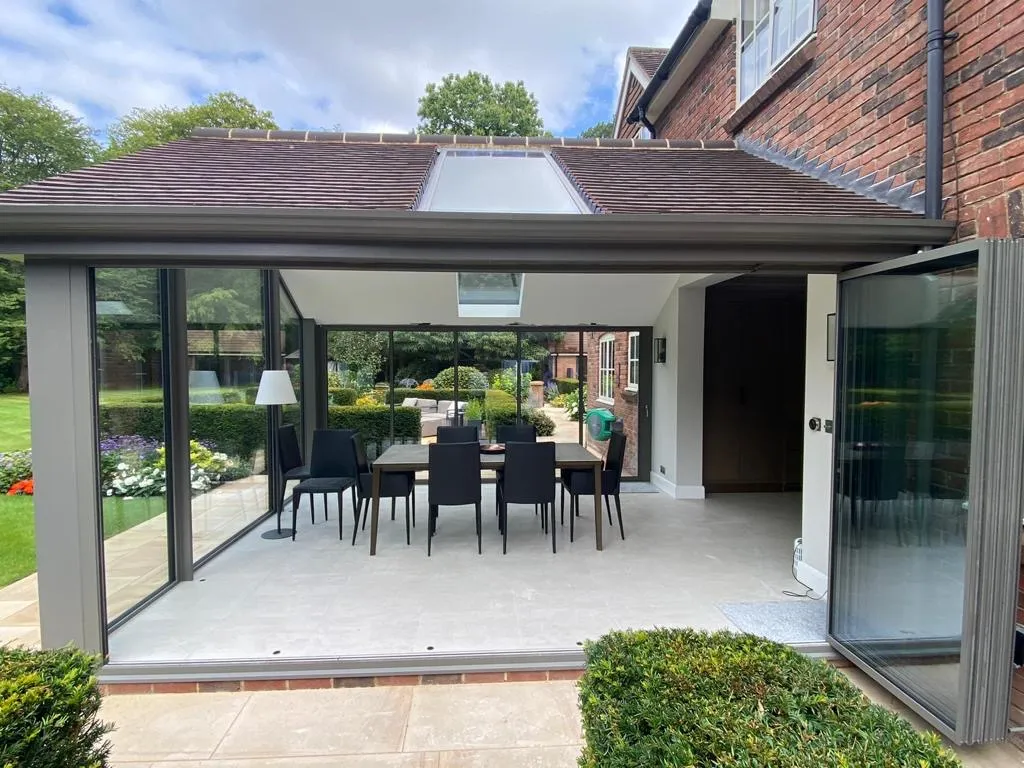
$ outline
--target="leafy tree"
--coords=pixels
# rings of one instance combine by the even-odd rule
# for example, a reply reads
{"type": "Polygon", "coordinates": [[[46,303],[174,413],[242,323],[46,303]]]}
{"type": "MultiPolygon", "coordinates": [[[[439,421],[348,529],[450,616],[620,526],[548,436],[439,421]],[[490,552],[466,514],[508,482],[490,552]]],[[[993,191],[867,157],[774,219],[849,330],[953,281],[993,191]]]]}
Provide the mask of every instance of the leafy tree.
{"type": "Polygon", "coordinates": [[[110,142],[106,154],[108,158],[138,151],[145,148],[187,137],[195,128],[204,127],[264,129],[270,130],[279,128],[270,111],[260,110],[249,100],[231,92],[220,92],[208,96],[204,102],[183,107],[161,107],[150,109],[136,108],[110,126],[108,133],[110,142]]]}
{"type": "MultiPolygon", "coordinates": [[[[89,128],[73,115],[59,108],[43,95],[27,95],[18,90],[0,85],[0,192],[50,176],[79,168],[92,162],[99,149],[89,128]]],[[[0,388],[26,386],[24,265],[20,258],[0,257],[0,388]]]]}
{"type": "Polygon", "coordinates": [[[536,136],[543,133],[543,123],[539,115],[537,98],[525,88],[523,81],[495,83],[488,76],[476,71],[470,71],[464,75],[448,74],[438,83],[429,83],[419,102],[418,116],[422,119],[417,130],[425,133],[444,134],[510,136],[536,136]]]}
{"type": "Polygon", "coordinates": [[[595,124],[582,132],[579,136],[581,138],[614,138],[614,124],[609,121],[602,121],[595,124]]]}
{"type": "Polygon", "coordinates": [[[90,129],[78,118],[54,105],[49,99],[41,95],[27,95],[18,90],[0,85],[0,191],[82,167],[93,161],[99,149],[90,129]]]}
{"type": "Polygon", "coordinates": [[[388,333],[368,331],[332,331],[327,334],[327,354],[330,361],[345,364],[349,372],[368,383],[375,382],[383,371],[386,361],[388,333]]]}

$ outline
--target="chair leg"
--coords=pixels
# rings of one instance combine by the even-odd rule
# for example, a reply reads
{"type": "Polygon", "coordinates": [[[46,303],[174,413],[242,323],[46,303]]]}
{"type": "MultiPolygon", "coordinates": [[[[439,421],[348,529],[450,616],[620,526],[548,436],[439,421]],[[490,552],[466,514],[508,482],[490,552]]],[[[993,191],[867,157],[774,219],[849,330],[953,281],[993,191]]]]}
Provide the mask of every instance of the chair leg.
{"type": "Polygon", "coordinates": [[[283,512],[283,508],[288,496],[287,489],[287,481],[285,481],[280,505],[278,509],[277,516],[277,531],[280,535],[281,527],[281,520],[283,512]]]}
{"type": "Polygon", "coordinates": [[[475,505],[476,525],[478,544],[478,554],[482,554],[482,511],[481,502],[477,501],[475,505]]]}
{"type": "MultiPolygon", "coordinates": [[[[356,484],[351,487],[351,494],[353,506],[358,510],[359,506],[357,499],[356,484]]],[[[358,522],[358,516],[357,518],[357,524],[358,522]]]]}
{"type": "Polygon", "coordinates": [[[315,502],[316,494],[309,494],[310,498],[310,504],[311,524],[315,524],[315,502]]]}
{"type": "Polygon", "coordinates": [[[396,508],[396,501],[395,497],[391,497],[391,520],[395,522],[396,508]]]}
{"type": "Polygon", "coordinates": [[[562,525],[564,525],[565,511],[565,489],[564,485],[560,485],[561,507],[561,515],[560,519],[562,525]]]}
{"type": "Polygon", "coordinates": [[[502,504],[500,510],[500,520],[502,533],[503,555],[507,554],[507,504],[502,504]]]}
{"type": "Polygon", "coordinates": [[[325,521],[329,520],[329,513],[328,494],[323,494],[324,503],[324,507],[325,521]]]}
{"type": "Polygon", "coordinates": [[[620,500],[619,494],[617,491],[614,495],[615,504],[618,521],[618,523],[620,530],[621,539],[625,541],[624,529],[622,520],[622,516],[620,500]]]}
{"type": "Polygon", "coordinates": [[[609,496],[603,493],[606,510],[607,508],[608,522],[609,526],[613,526],[614,524],[610,505],[609,496]]]}
{"type": "Polygon", "coordinates": [[[415,481],[413,481],[411,493],[410,492],[411,500],[412,522],[412,527],[415,528],[416,526],[416,500],[415,481]]]}
{"type": "Polygon", "coordinates": [[[535,516],[539,515],[538,514],[538,509],[539,505],[535,504],[534,506],[535,510],[535,516]]]}
{"type": "Polygon", "coordinates": [[[409,496],[405,496],[405,523],[407,539],[407,546],[411,545],[410,518],[410,500],[409,496]]]}
{"type": "Polygon", "coordinates": [[[574,531],[575,521],[578,503],[578,497],[574,494],[570,493],[570,542],[574,543],[574,531]]]}
{"type": "Polygon", "coordinates": [[[556,540],[557,536],[557,531],[554,525],[554,506],[553,503],[549,505],[545,503],[544,510],[545,517],[547,517],[548,508],[550,505],[550,514],[551,524],[550,528],[552,543],[552,552],[555,553],[557,552],[556,540]]]}
{"type": "Polygon", "coordinates": [[[435,505],[429,505],[428,510],[428,558],[431,554],[432,544],[432,539],[434,534],[434,530],[437,506],[435,505]]]}
{"type": "MultiPolygon", "coordinates": [[[[343,504],[344,490],[338,491],[338,500],[339,508],[338,512],[339,532],[339,540],[343,540],[343,520],[344,516],[343,511],[343,504]]],[[[326,509],[326,502],[325,507],[326,509]]]]}
{"type": "Polygon", "coordinates": [[[364,499],[359,499],[354,505],[355,510],[353,527],[352,544],[354,546],[356,542],[357,535],[360,529],[360,515],[363,514],[364,506],[364,499]]]}
{"type": "Polygon", "coordinates": [[[293,491],[292,502],[293,507],[292,514],[292,540],[295,540],[297,525],[297,517],[298,503],[301,496],[297,491],[293,491]]]}
{"type": "Polygon", "coordinates": [[[370,504],[370,500],[368,496],[362,500],[361,505],[364,509],[362,517],[362,521],[361,526],[362,530],[365,530],[366,523],[370,504]]]}

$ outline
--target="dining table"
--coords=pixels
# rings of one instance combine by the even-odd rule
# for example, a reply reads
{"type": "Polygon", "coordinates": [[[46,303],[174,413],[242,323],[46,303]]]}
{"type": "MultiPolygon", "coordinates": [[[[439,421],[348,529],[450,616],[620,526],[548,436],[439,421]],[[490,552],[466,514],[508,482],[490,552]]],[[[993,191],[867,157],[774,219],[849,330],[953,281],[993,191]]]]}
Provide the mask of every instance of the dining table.
{"type": "MultiPolygon", "coordinates": [[[[390,446],[372,463],[372,507],[370,541],[370,556],[376,555],[379,517],[381,477],[384,473],[395,472],[405,473],[429,470],[429,444],[401,444],[390,446]]],[[[592,471],[594,475],[594,489],[595,541],[597,550],[603,550],[602,513],[602,482],[603,459],[577,443],[556,442],[555,464],[557,469],[592,471]]],[[[481,470],[497,471],[504,467],[505,457],[504,452],[487,452],[481,445],[481,470]]]]}

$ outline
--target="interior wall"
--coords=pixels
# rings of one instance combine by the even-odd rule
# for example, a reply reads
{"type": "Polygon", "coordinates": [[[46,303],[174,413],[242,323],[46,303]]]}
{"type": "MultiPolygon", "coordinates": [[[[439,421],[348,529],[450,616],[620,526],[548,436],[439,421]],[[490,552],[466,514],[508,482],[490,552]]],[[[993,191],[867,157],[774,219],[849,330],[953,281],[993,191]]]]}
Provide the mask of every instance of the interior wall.
{"type": "Polygon", "coordinates": [[[836,362],[827,360],[827,315],[836,312],[836,298],[837,280],[835,275],[808,275],[807,280],[806,352],[804,417],[802,426],[804,438],[802,514],[803,560],[798,566],[798,578],[819,593],[826,590],[830,551],[831,506],[833,483],[833,434],[824,430],[813,431],[807,426],[810,419],[817,416],[823,422],[836,418],[834,405],[836,362]]]}
{"type": "Polygon", "coordinates": [[[793,491],[801,489],[803,457],[804,374],[807,290],[805,278],[748,276],[714,286],[707,289],[704,337],[703,483],[708,493],[793,491]]]}

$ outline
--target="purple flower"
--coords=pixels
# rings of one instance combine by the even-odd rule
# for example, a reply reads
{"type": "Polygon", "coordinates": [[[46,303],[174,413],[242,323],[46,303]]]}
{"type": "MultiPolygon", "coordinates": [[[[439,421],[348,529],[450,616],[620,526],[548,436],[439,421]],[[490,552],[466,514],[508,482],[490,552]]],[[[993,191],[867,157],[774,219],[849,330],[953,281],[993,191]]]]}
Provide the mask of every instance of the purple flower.
{"type": "Polygon", "coordinates": [[[160,445],[158,440],[135,435],[120,435],[103,438],[100,442],[100,451],[104,454],[118,454],[127,453],[142,456],[148,456],[154,454],[160,445]]]}

